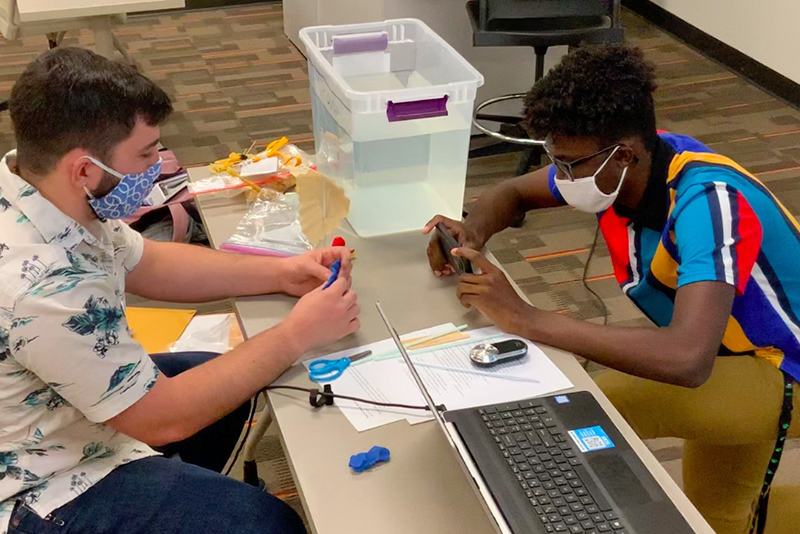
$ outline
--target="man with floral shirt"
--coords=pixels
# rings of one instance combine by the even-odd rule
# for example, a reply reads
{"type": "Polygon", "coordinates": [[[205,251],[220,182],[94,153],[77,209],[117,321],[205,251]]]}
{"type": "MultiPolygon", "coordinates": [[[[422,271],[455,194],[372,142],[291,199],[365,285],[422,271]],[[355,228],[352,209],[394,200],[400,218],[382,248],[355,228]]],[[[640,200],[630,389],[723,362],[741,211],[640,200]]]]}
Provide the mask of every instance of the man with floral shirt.
{"type": "Polygon", "coordinates": [[[328,343],[359,329],[359,308],[351,288],[349,254],[343,247],[321,250],[290,259],[245,257],[184,245],[148,241],[119,221],[140,206],[160,171],[158,126],[173,110],[166,94],[134,69],[81,49],[58,49],[43,54],[26,69],[13,88],[9,105],[18,147],[0,160],[0,532],[33,534],[48,532],[138,533],[149,532],[304,532],[303,524],[291,509],[266,493],[189,462],[206,448],[225,459],[231,447],[205,438],[221,425],[236,438],[229,413],[243,413],[242,405],[312,347],[328,343]],[[165,301],[200,302],[235,296],[281,292],[302,297],[284,322],[223,355],[192,361],[155,361],[132,337],[125,319],[125,292],[165,301]],[[319,286],[329,275],[328,266],[341,259],[340,279],[323,292],[319,286]],[[152,447],[166,447],[184,460],[160,456],[152,447]]]}

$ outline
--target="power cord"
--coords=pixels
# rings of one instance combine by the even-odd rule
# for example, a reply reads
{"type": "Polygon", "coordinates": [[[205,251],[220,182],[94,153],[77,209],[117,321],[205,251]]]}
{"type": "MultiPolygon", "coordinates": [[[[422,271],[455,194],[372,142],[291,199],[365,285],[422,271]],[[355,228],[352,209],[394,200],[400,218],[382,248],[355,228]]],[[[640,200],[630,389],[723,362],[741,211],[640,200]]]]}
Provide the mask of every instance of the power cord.
{"type": "MultiPolygon", "coordinates": [[[[403,404],[397,403],[388,403],[333,393],[330,384],[325,384],[322,392],[317,388],[306,388],[295,386],[268,386],[261,391],[284,389],[309,393],[309,402],[312,407],[330,406],[334,405],[333,400],[337,398],[355,401],[367,404],[384,407],[392,407],[417,410],[430,411],[429,406],[403,404]]],[[[444,405],[436,405],[437,410],[442,411],[446,409],[444,405]]]]}
{"type": "Polygon", "coordinates": [[[258,396],[262,393],[259,391],[250,402],[252,403],[248,421],[244,435],[240,442],[239,446],[236,451],[233,458],[224,474],[228,477],[246,443],[253,424],[255,414],[258,401],[258,396]]]}
{"type": "MultiPolygon", "coordinates": [[[[608,326],[609,311],[604,301],[587,283],[587,276],[590,266],[591,261],[597,248],[598,239],[600,234],[600,225],[598,220],[593,240],[582,274],[582,283],[586,290],[593,295],[593,296],[599,304],[603,313],[603,325],[608,326]]],[[[584,369],[588,368],[589,360],[585,360],[583,364],[584,369]]]]}
{"type": "MultiPolygon", "coordinates": [[[[246,431],[225,474],[229,475],[246,443],[253,424],[258,395],[267,390],[279,390],[281,389],[304,392],[309,394],[309,404],[314,408],[319,408],[323,406],[333,406],[336,398],[344,399],[382,407],[392,407],[416,410],[430,411],[429,406],[403,404],[397,403],[388,403],[333,393],[330,384],[325,384],[322,391],[317,388],[307,388],[283,385],[279,386],[268,386],[259,391],[254,397],[246,431]]],[[[446,407],[443,405],[436,405],[438,411],[445,411],[446,407]]]]}

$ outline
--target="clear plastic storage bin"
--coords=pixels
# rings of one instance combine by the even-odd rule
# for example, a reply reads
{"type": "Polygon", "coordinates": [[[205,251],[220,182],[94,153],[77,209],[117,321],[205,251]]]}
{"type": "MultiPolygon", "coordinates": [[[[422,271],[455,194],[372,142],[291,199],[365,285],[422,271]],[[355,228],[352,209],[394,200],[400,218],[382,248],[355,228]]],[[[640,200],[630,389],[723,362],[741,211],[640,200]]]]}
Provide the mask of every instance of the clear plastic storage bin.
{"type": "Polygon", "coordinates": [[[352,201],[348,221],[360,236],[367,237],[419,230],[434,215],[438,213],[460,220],[462,211],[471,123],[476,92],[484,77],[450,46],[421,21],[412,18],[375,23],[304,28],[299,34],[307,49],[317,161],[320,170],[338,181],[352,201]]]}

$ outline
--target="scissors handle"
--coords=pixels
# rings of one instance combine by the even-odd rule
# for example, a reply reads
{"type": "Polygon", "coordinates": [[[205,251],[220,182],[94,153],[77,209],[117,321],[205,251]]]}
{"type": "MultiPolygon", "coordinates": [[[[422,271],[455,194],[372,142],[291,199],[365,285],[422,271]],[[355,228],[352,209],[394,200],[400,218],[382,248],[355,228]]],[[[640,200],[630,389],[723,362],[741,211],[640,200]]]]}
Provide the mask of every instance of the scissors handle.
{"type": "Polygon", "coordinates": [[[319,360],[312,362],[309,366],[309,377],[312,381],[319,382],[325,382],[332,381],[340,377],[344,371],[350,364],[350,358],[341,358],[337,360],[319,360]]]}

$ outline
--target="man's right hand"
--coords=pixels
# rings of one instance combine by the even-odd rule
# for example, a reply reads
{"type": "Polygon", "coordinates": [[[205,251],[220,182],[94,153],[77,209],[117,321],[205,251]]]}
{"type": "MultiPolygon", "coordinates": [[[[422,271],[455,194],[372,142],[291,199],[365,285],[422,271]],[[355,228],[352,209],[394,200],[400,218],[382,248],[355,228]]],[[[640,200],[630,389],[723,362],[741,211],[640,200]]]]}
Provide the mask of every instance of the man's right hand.
{"type": "Polygon", "coordinates": [[[312,349],[326,345],[355,332],[360,328],[360,307],[357,302],[357,295],[351,288],[351,277],[342,277],[327,288],[323,290],[321,286],[304,295],[298,302],[282,324],[293,346],[299,350],[299,356],[312,349]]]}
{"type": "MultiPolygon", "coordinates": [[[[461,246],[478,250],[482,248],[483,244],[463,223],[441,215],[437,215],[427,223],[423,229],[423,234],[428,234],[434,231],[437,224],[441,223],[448,229],[461,246]]],[[[442,251],[438,237],[435,232],[431,237],[427,249],[427,254],[430,266],[436,276],[449,276],[455,274],[455,270],[452,266],[448,264],[445,256],[442,251]]]]}

